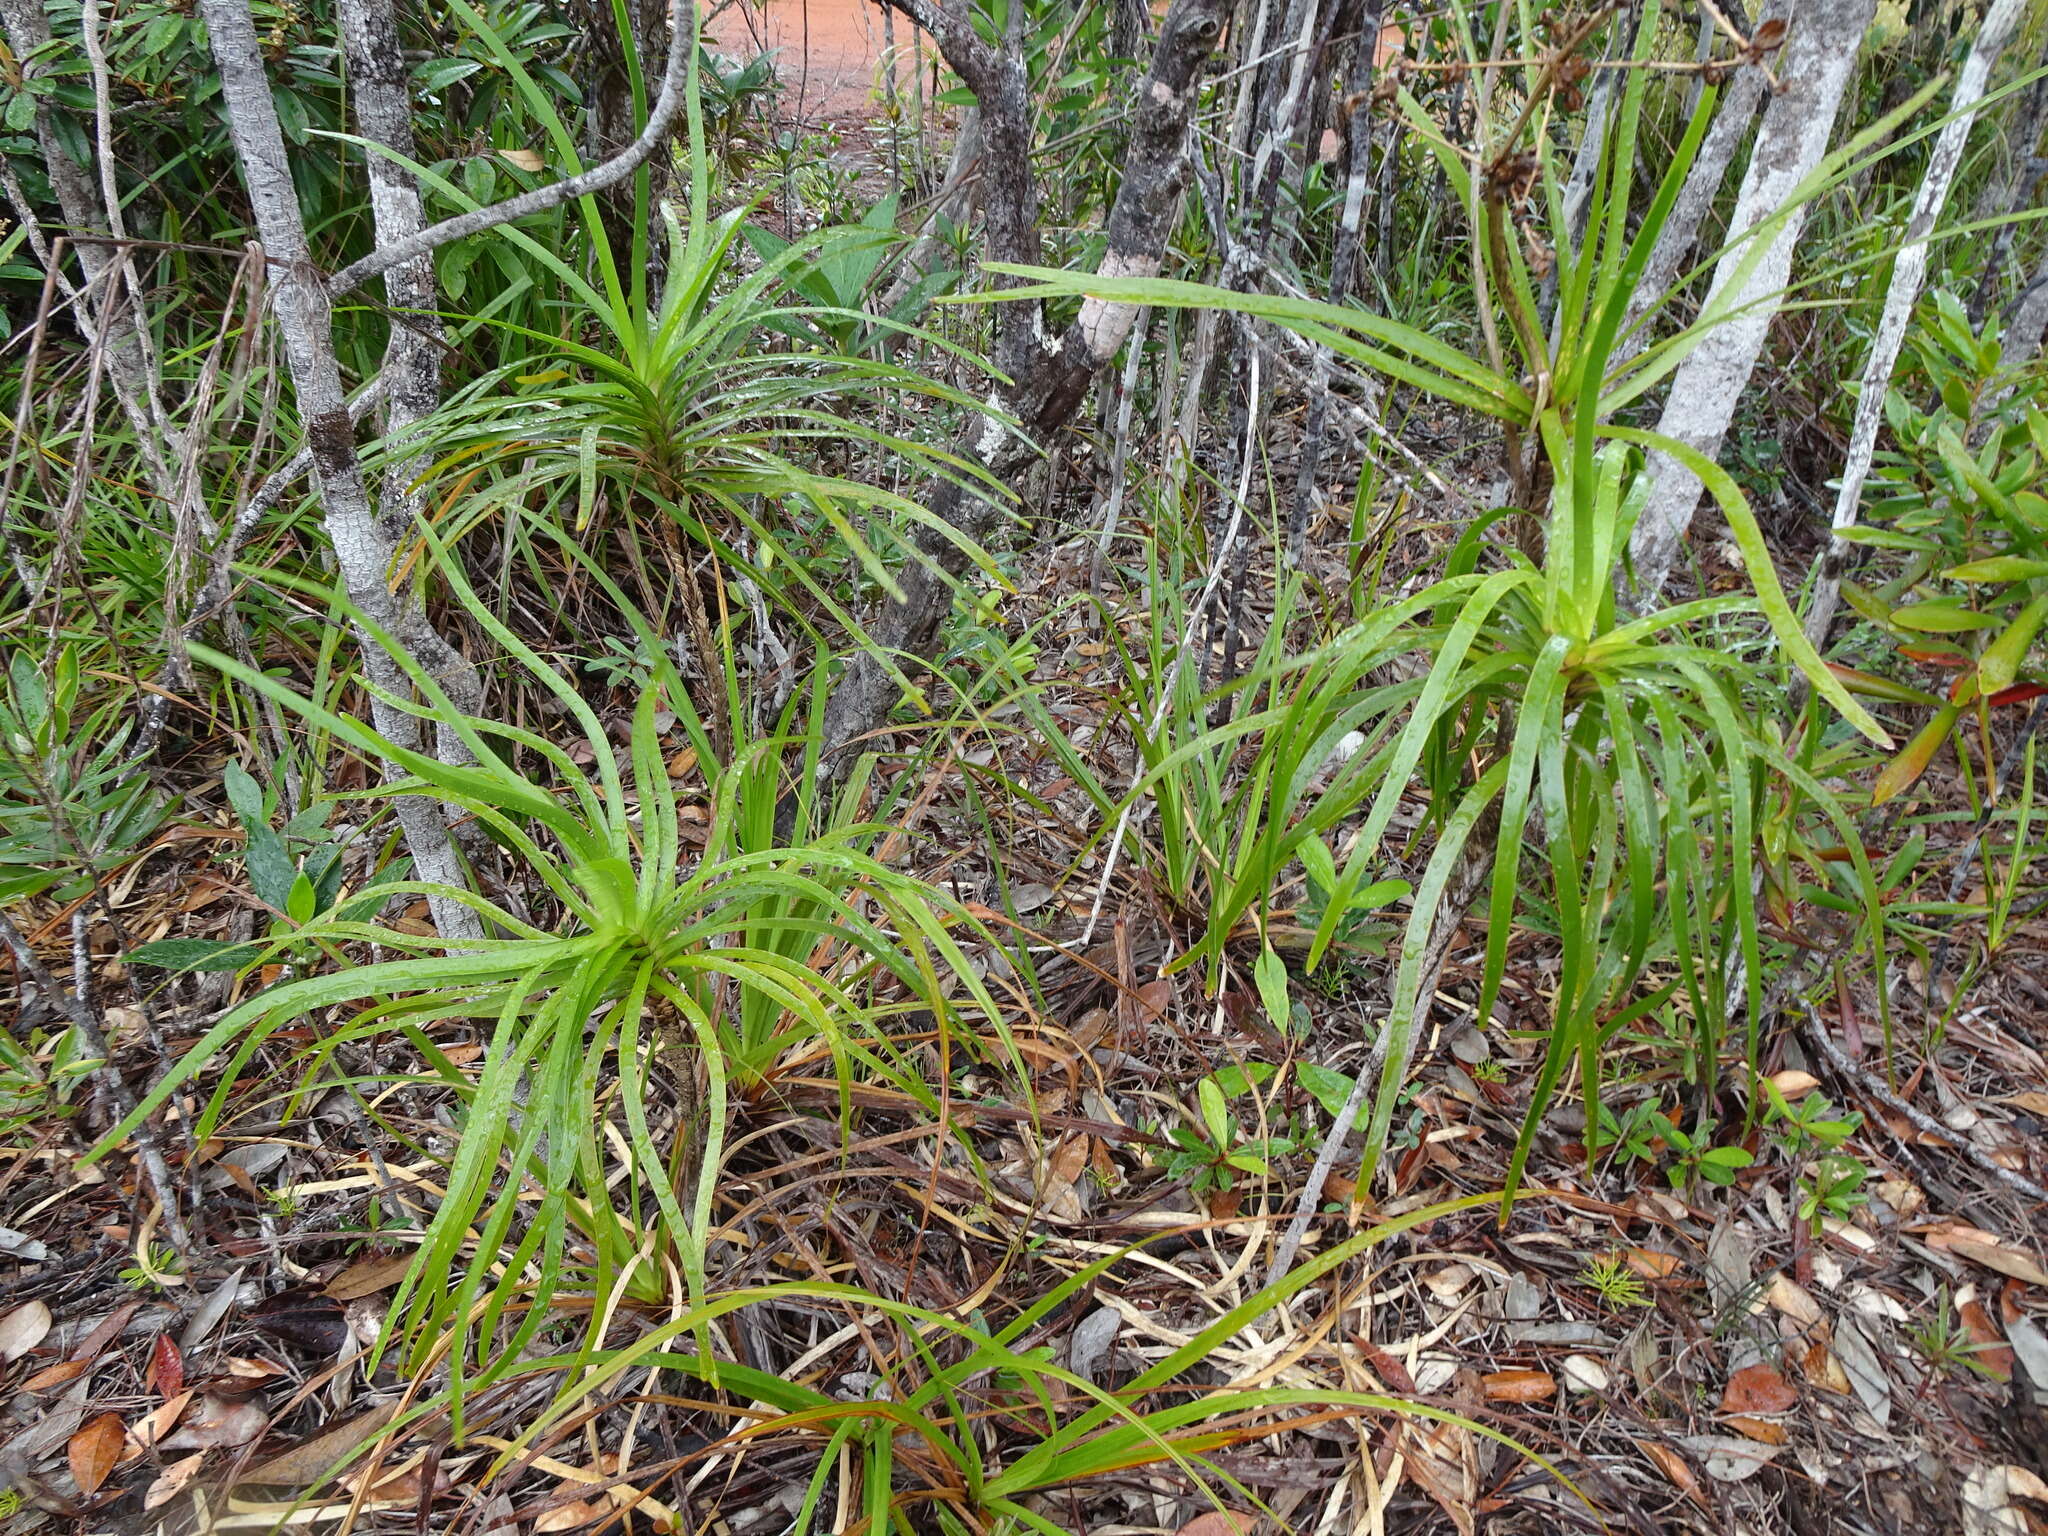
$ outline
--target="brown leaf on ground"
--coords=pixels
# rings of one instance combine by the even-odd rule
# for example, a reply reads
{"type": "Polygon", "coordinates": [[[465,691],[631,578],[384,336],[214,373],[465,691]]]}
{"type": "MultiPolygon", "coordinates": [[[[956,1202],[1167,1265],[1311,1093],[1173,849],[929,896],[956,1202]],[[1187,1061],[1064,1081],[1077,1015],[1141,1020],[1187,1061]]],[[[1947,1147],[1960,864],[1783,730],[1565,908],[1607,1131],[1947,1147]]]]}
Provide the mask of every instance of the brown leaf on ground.
{"type": "Polygon", "coordinates": [[[1815,1388],[1837,1395],[1848,1396],[1853,1389],[1848,1376],[1836,1355],[1824,1327],[1797,1357],[1803,1375],[1815,1388]]]}
{"type": "Polygon", "coordinates": [[[344,1303],[368,1296],[397,1284],[412,1265],[412,1256],[405,1254],[373,1254],[350,1263],[330,1280],[324,1289],[325,1297],[344,1303]]]}
{"type": "Polygon", "coordinates": [[[167,1466],[151,1483],[144,1496],[143,1505],[145,1511],[155,1509],[169,1502],[182,1492],[204,1462],[206,1453],[202,1450],[167,1466]]]}
{"type": "Polygon", "coordinates": [[[145,1387],[167,1399],[177,1396],[182,1389],[184,1377],[184,1364],[181,1352],[168,1334],[160,1334],[153,1345],[149,1364],[144,1377],[145,1387]]]}
{"type": "Polygon", "coordinates": [[[1996,1235],[1957,1221],[1943,1220],[1917,1234],[1931,1247],[1954,1253],[1975,1263],[2031,1285],[2048,1287],[2048,1273],[2030,1253],[2005,1242],[1996,1235]]]}
{"type": "Polygon", "coordinates": [[[2015,1356],[1982,1302],[1972,1299],[1961,1304],[1958,1309],[1964,1329],[1977,1347],[1972,1359],[2002,1380],[2010,1379],[2015,1356]]]}
{"type": "Polygon", "coordinates": [[[1529,1369],[1510,1369],[1487,1374],[1481,1379],[1484,1396],[1491,1401],[1526,1403],[1546,1400],[1554,1396],[1557,1390],[1555,1379],[1545,1371],[1529,1369]]]}
{"type": "Polygon", "coordinates": [[[1730,1377],[1720,1405],[1722,1412],[1735,1414],[1782,1413],[1793,1407],[1798,1401],[1798,1392],[1768,1363],[1758,1363],[1737,1371],[1730,1377]]]}
{"type": "Polygon", "coordinates": [[[53,1390],[70,1382],[90,1370],[94,1362],[89,1359],[77,1359],[60,1362],[35,1373],[23,1383],[24,1390],[35,1392],[53,1390]]]}
{"type": "Polygon", "coordinates": [[[1773,1420],[1758,1418],[1743,1414],[1733,1414],[1724,1421],[1729,1428],[1746,1437],[1764,1444],[1783,1445],[1789,1441],[1789,1432],[1783,1424],[1773,1420]]]}
{"type": "Polygon", "coordinates": [[[1684,1458],[1678,1452],[1659,1442],[1651,1440],[1636,1440],[1637,1447],[1664,1475],[1671,1484],[1703,1510],[1709,1507],[1705,1494],[1697,1478],[1684,1458]]]}
{"type": "Polygon", "coordinates": [[[1255,1523],[1253,1517],[1226,1510],[1210,1510],[1194,1517],[1179,1528],[1175,1536],[1251,1536],[1255,1523]]]}
{"type": "Polygon", "coordinates": [[[242,1482],[302,1488],[329,1472],[342,1457],[379,1433],[396,1413],[397,1403],[383,1405],[258,1464],[243,1474],[242,1482]]]}
{"type": "Polygon", "coordinates": [[[118,1414],[107,1412],[89,1421],[70,1437],[66,1447],[67,1462],[80,1495],[90,1496],[100,1488],[118,1461],[126,1439],[126,1429],[118,1414]]]}
{"type": "Polygon", "coordinates": [[[203,1395],[192,1417],[161,1443],[165,1449],[189,1449],[236,1448],[258,1440],[268,1427],[269,1417],[258,1401],[225,1398],[209,1392],[203,1395]]]}
{"type": "Polygon", "coordinates": [[[1669,1279],[1678,1273],[1682,1262],[1676,1255],[1635,1247],[1624,1250],[1623,1257],[1630,1270],[1643,1279],[1654,1281],[1669,1279]]]}

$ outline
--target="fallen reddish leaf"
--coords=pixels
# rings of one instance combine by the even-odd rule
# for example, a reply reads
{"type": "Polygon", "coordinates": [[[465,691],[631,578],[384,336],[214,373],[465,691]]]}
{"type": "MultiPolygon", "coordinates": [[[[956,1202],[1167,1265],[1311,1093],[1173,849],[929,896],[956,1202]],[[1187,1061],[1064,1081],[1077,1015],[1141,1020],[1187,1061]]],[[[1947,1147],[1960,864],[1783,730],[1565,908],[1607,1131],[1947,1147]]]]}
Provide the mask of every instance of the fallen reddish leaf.
{"type": "Polygon", "coordinates": [[[1352,1343],[1368,1367],[1385,1387],[1394,1392],[1411,1395],[1417,1390],[1411,1374],[1400,1359],[1381,1347],[1357,1335],[1353,1335],[1352,1343]]]}
{"type": "Polygon", "coordinates": [[[1959,1311],[1964,1328],[1977,1348],[1973,1356],[1974,1360],[2002,1380],[2010,1380],[2014,1363],[2013,1353],[1982,1303],[1973,1299],[1960,1305],[1959,1311]]]}
{"type": "Polygon", "coordinates": [[[1251,1517],[1224,1510],[1209,1510],[1189,1520],[1180,1527],[1175,1536],[1249,1536],[1254,1524],[1251,1517]]]}
{"type": "Polygon", "coordinates": [[[1728,1416],[1725,1422],[1729,1428],[1752,1440],[1773,1445],[1782,1445],[1788,1443],[1789,1435],[1783,1424],[1774,1421],[1741,1414],[1728,1416]]]}
{"type": "Polygon", "coordinates": [[[1798,1402],[1798,1393],[1770,1364],[1758,1363],[1735,1372],[1730,1378],[1720,1406],[1722,1412],[1736,1414],[1783,1413],[1798,1402]]]}
{"type": "Polygon", "coordinates": [[[58,1363],[34,1374],[23,1383],[23,1389],[30,1391],[46,1391],[67,1384],[91,1369],[94,1362],[88,1359],[78,1359],[58,1363]]]}
{"type": "Polygon", "coordinates": [[[1624,1249],[1623,1257],[1629,1268],[1642,1278],[1654,1281],[1668,1279],[1677,1273],[1681,1266],[1681,1260],[1673,1255],[1637,1247],[1624,1249]]]}
{"type": "Polygon", "coordinates": [[[162,1397],[169,1398],[177,1396],[183,1386],[184,1370],[182,1354],[168,1334],[160,1334],[154,1344],[149,1365],[145,1375],[145,1386],[162,1397]]]}
{"type": "Polygon", "coordinates": [[[1634,1443],[1663,1473],[1669,1482],[1703,1510],[1709,1507],[1698,1479],[1682,1456],[1667,1446],[1652,1440],[1638,1440],[1634,1443]]]}
{"type": "Polygon", "coordinates": [[[1526,1369],[1510,1369],[1487,1374],[1482,1379],[1483,1394],[1488,1400],[1521,1403],[1546,1400],[1556,1395],[1555,1379],[1545,1371],[1526,1369]]]}
{"type": "Polygon", "coordinates": [[[91,1420],[74,1433],[67,1443],[67,1458],[74,1481],[81,1496],[90,1496],[98,1490],[117,1463],[126,1440],[126,1430],[118,1414],[107,1412],[91,1420]]]}

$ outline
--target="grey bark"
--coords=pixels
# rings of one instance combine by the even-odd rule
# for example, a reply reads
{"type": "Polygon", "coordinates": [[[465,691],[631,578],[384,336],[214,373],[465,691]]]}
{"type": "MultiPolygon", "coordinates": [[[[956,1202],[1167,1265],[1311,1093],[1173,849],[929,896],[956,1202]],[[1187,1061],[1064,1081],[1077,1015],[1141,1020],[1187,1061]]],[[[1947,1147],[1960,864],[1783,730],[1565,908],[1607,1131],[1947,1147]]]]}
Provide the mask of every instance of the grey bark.
{"type": "MultiPolygon", "coordinates": [[[[1730,244],[1719,261],[1705,307],[1713,328],[1675,371],[1658,430],[1710,457],[1716,456],[1753,371],[1785,290],[1806,209],[1786,206],[1794,189],[1823,160],[1859,48],[1875,11],[1875,0],[1794,0],[1789,17],[1791,31],[1776,66],[1780,86],[1765,113],[1730,224],[1730,244]],[[1751,264],[1739,285],[1731,282],[1750,257],[1744,237],[1782,211],[1762,257],[1751,264]]],[[[1637,603],[1647,606],[1662,589],[1703,489],[1699,478],[1666,453],[1652,454],[1650,496],[1631,539],[1637,603]]]]}
{"type": "MultiPolygon", "coordinates": [[[[79,322],[89,341],[105,349],[107,375],[160,492],[171,499],[184,445],[157,402],[154,374],[144,337],[136,324],[126,277],[127,255],[118,244],[85,238],[72,243],[86,281],[83,296],[59,270],[58,283],[76,303],[79,322]]],[[[69,234],[119,236],[120,230],[118,199],[110,190],[111,207],[84,168],[69,157],[55,128],[54,108],[46,98],[38,98],[33,123],[45,169],[69,234]]],[[[16,57],[33,74],[43,65],[26,62],[53,39],[43,0],[0,0],[0,19],[16,57]]],[[[111,190],[113,157],[106,152],[107,124],[103,113],[96,126],[101,134],[104,185],[111,190]]],[[[103,62],[94,65],[96,75],[103,71],[103,62]]]]}
{"type": "MultiPolygon", "coordinates": [[[[324,522],[349,600],[397,645],[418,627],[406,589],[394,594],[388,581],[396,547],[374,515],[333,347],[328,292],[312,262],[256,29],[245,0],[201,0],[200,8],[220,75],[223,105],[268,262],[274,309],[324,511],[324,522]]],[[[397,745],[417,750],[421,735],[419,719],[391,701],[410,696],[410,683],[397,658],[373,634],[361,636],[375,728],[397,745]]],[[[419,796],[400,796],[396,810],[418,878],[459,888],[464,878],[438,805],[419,796]]],[[[430,908],[442,938],[456,942],[481,936],[479,918],[465,905],[448,897],[433,897],[430,908]]]]}
{"type": "MultiPolygon", "coordinates": [[[[1740,69],[1720,94],[1714,117],[1634,292],[1610,366],[1625,362],[1639,353],[1649,338],[1648,317],[1675,287],[1696,246],[1702,226],[1741,144],[1747,139],[1763,96],[1765,81],[1763,70],[1753,67],[1740,69]]],[[[1784,14],[1784,3],[1774,3],[1763,10],[1765,20],[1784,14]]]]}
{"type": "MultiPolygon", "coordinates": [[[[668,54],[660,91],[638,136],[618,155],[577,174],[477,210],[444,219],[394,244],[382,245],[332,277],[326,285],[330,296],[338,296],[444,245],[532,214],[540,213],[587,194],[605,191],[622,183],[666,143],[684,111],[689,58],[694,28],[671,25],[668,54]]],[[[6,3],[29,4],[35,0],[6,0],[6,3]]]]}
{"type": "Polygon", "coordinates": [[[1954,87],[1949,120],[1937,137],[1896,257],[1886,300],[1862,378],[1851,439],[1834,509],[1829,547],[1822,558],[1805,625],[1806,637],[1817,647],[1824,641],[1839,599],[1840,584],[1852,546],[1844,535],[1857,521],[1862,490],[1870,468],[1892,374],[1926,275],[1930,251],[1928,238],[1944,206],[1993,67],[2013,35],[2025,8],[2025,0],[1993,0],[1954,87]]]}
{"type": "MultiPolygon", "coordinates": [[[[359,133],[392,154],[370,153],[367,164],[374,233],[379,245],[404,245],[425,227],[424,205],[416,176],[405,165],[418,157],[411,125],[410,73],[402,54],[396,17],[391,0],[342,0],[339,18],[359,133]]],[[[436,310],[437,290],[431,253],[422,252],[383,274],[391,327],[380,375],[384,385],[386,465],[378,508],[378,532],[393,550],[416,524],[423,506],[408,448],[419,427],[440,405],[444,345],[436,310]]],[[[481,704],[481,689],[473,666],[409,604],[399,613],[405,645],[429,668],[458,707],[472,714],[481,704]]],[[[449,722],[436,725],[436,752],[444,761],[467,762],[470,754],[449,722]]]]}

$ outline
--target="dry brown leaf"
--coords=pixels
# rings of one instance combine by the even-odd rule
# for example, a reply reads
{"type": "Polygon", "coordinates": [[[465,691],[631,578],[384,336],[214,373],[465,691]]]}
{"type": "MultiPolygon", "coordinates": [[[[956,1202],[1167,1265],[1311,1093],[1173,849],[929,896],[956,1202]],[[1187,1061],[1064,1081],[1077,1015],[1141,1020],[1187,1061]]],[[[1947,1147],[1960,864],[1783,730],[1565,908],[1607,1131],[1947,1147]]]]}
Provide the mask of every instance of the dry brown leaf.
{"type": "Polygon", "coordinates": [[[1629,1268],[1640,1277],[1652,1281],[1668,1279],[1677,1273],[1681,1266],[1681,1260],[1673,1255],[1637,1247],[1624,1249],[1623,1257],[1629,1268]]]}
{"type": "Polygon", "coordinates": [[[1253,1517],[1226,1510],[1209,1510],[1189,1520],[1180,1527],[1175,1536],[1251,1536],[1255,1523],[1253,1517]]]}
{"type": "Polygon", "coordinates": [[[574,1530],[603,1518],[610,1512],[607,1508],[579,1499],[551,1508],[534,1518],[531,1528],[536,1536],[574,1530]]]}
{"type": "Polygon", "coordinates": [[[1742,1414],[1735,1414],[1727,1417],[1724,1421],[1729,1428],[1750,1439],[1770,1445],[1785,1445],[1790,1437],[1783,1423],[1742,1414]]]}
{"type": "Polygon", "coordinates": [[[1998,1101],[2010,1104],[2040,1116],[2048,1116],[2048,1093],[2037,1090],[2025,1090],[1998,1101]]]}
{"type": "Polygon", "coordinates": [[[2014,1355],[1981,1301],[1973,1299],[1959,1305],[1958,1309],[1964,1328],[1977,1348],[1971,1358],[2002,1380],[2010,1380],[2014,1363],[2014,1355]]]}
{"type": "Polygon", "coordinates": [[[1819,1085],[1819,1079],[1812,1074],[1798,1069],[1785,1069],[1771,1076],[1770,1081],[1787,1101],[1793,1101],[1809,1093],[1819,1085]]]}
{"type": "Polygon", "coordinates": [[[124,1462],[142,1454],[148,1449],[163,1441],[175,1426],[193,1398],[194,1392],[187,1388],[165,1402],[130,1427],[128,1444],[121,1458],[124,1462]]]}
{"type": "Polygon", "coordinates": [[[205,1452],[200,1451],[169,1465],[152,1482],[144,1495],[143,1506],[144,1510],[153,1510],[169,1502],[180,1494],[191,1480],[205,1460],[205,1452]]]}
{"type": "Polygon", "coordinates": [[[9,1364],[35,1349],[50,1332],[53,1319],[48,1306],[40,1300],[32,1300],[12,1308],[0,1318],[0,1364],[9,1364]]]}
{"type": "Polygon", "coordinates": [[[1482,1389],[1487,1401],[1524,1403],[1547,1400],[1556,1394],[1556,1381],[1545,1371],[1529,1369],[1510,1369],[1487,1374],[1482,1379],[1482,1389]]]}
{"type": "Polygon", "coordinates": [[[411,1266],[412,1256],[402,1254],[377,1254],[364,1257],[346,1266],[324,1287],[326,1296],[339,1301],[346,1302],[374,1294],[398,1283],[411,1266]]]}
{"type": "Polygon", "coordinates": [[[1721,1412],[1734,1414],[1783,1413],[1798,1402],[1798,1392],[1768,1363],[1758,1363],[1736,1371],[1730,1378],[1720,1405],[1721,1412]]]}
{"type": "Polygon", "coordinates": [[[24,1389],[30,1391],[47,1391],[65,1385],[91,1369],[94,1362],[88,1359],[78,1359],[58,1363],[34,1374],[23,1383],[24,1389]]]}
{"type": "Polygon", "coordinates": [[[1848,1396],[1853,1388],[1845,1370],[1833,1350],[1828,1336],[1824,1331],[1813,1339],[1799,1357],[1800,1370],[1810,1384],[1818,1389],[1837,1395],[1848,1396]]]}
{"type": "Polygon", "coordinates": [[[243,1474],[242,1482],[299,1487],[312,1483],[331,1470],[344,1456],[380,1432],[396,1413],[398,1404],[392,1403],[377,1408],[260,1463],[243,1474]]]}
{"type": "Polygon", "coordinates": [[[87,1422],[69,1438],[66,1448],[67,1459],[75,1485],[82,1496],[90,1496],[100,1488],[118,1461],[126,1439],[126,1430],[118,1414],[107,1412],[87,1422]]]}
{"type": "Polygon", "coordinates": [[[508,163],[517,168],[530,173],[540,171],[543,166],[543,157],[537,152],[530,149],[500,149],[495,152],[508,163]]]}
{"type": "Polygon", "coordinates": [[[258,1440],[268,1427],[269,1417],[260,1404],[252,1400],[231,1399],[208,1392],[202,1396],[192,1417],[160,1443],[165,1449],[189,1449],[236,1448],[258,1440]]]}
{"type": "Polygon", "coordinates": [[[2002,1240],[1994,1234],[1954,1221],[1942,1221],[1919,1234],[1929,1246],[1951,1252],[1997,1272],[2031,1285],[2048,1287],[2048,1273],[2032,1255],[2002,1240]]]}
{"type": "Polygon", "coordinates": [[[1665,1476],[1670,1483],[1702,1509],[1708,1509],[1708,1504],[1703,1489],[1689,1465],[1679,1453],[1662,1443],[1651,1440],[1636,1440],[1635,1445],[1665,1476]]]}
{"type": "Polygon", "coordinates": [[[1782,1271],[1774,1275],[1764,1294],[1765,1303],[1804,1328],[1811,1328],[1821,1323],[1822,1315],[1819,1305],[1812,1295],[1782,1271]]]}

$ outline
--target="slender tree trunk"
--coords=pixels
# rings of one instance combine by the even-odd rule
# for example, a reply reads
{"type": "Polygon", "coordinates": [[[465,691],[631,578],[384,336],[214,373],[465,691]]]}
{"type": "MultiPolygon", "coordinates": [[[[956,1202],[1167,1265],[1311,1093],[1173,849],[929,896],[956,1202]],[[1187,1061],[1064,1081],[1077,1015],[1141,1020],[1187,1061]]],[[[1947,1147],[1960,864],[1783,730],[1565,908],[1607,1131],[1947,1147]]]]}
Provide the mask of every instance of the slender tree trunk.
{"type": "Polygon", "coordinates": [[[1807,638],[1818,647],[1824,641],[1838,602],[1840,583],[1852,547],[1844,534],[1857,522],[1862,489],[1870,468],[1892,374],[1926,275],[1929,258],[1928,238],[1944,206],[1989,77],[2025,11],[2025,0],[1993,0],[1955,85],[1949,120],[1937,137],[1897,254],[1883,311],[1862,378],[1850,444],[1838,492],[1829,547],[1822,558],[1805,625],[1807,638]]]}
{"type": "MultiPolygon", "coordinates": [[[[1712,121],[1634,292],[1613,360],[1617,364],[1637,355],[1650,338],[1647,317],[1676,286],[1696,246],[1702,226],[1715,201],[1739,147],[1746,141],[1764,93],[1765,77],[1761,68],[1740,68],[1720,94],[1712,121]]],[[[1781,17],[1786,5],[1777,2],[1764,9],[1764,19],[1781,17]]]]}
{"type": "MultiPolygon", "coordinates": [[[[398,645],[417,626],[406,591],[394,594],[389,584],[396,546],[373,513],[333,346],[328,295],[310,254],[256,29],[246,0],[200,0],[219,74],[223,104],[269,266],[274,307],[335,558],[351,602],[398,645]]],[[[460,888],[464,877],[438,806],[423,797],[400,796],[396,808],[418,878],[460,888]]],[[[421,722],[382,696],[407,697],[411,686],[396,659],[374,636],[363,634],[363,652],[376,730],[401,746],[418,748],[421,722]]],[[[442,938],[460,941],[482,933],[475,912],[449,897],[429,902],[442,938]]]]}
{"type": "Polygon", "coordinates": [[[2020,225],[2008,218],[2048,172],[2048,162],[2039,154],[2044,128],[2048,126],[2048,47],[2034,67],[2041,73],[2021,98],[2012,115],[2013,128],[2007,161],[2000,175],[1989,180],[1972,215],[1974,221],[2008,219],[1998,230],[1968,304],[1968,316],[1973,327],[1981,325],[1995,298],[2020,225]]]}
{"type": "MultiPolygon", "coordinates": [[[[1791,193],[1825,156],[1837,114],[1876,0],[1796,0],[1790,11],[1790,33],[1775,66],[1780,85],[1766,110],[1730,225],[1730,244],[1717,266],[1706,308],[1728,316],[1713,328],[1674,373],[1659,430],[1710,457],[1717,454],[1754,369],[1785,290],[1806,209],[1793,206],[1768,236],[1770,244],[1735,292],[1727,287],[1748,254],[1740,239],[1785,209],[1791,193]]],[[[1631,539],[1637,603],[1647,605],[1660,593],[1693,516],[1702,488],[1700,479],[1668,455],[1652,454],[1650,496],[1631,539]]]]}
{"type": "MultiPolygon", "coordinates": [[[[403,163],[418,159],[412,128],[409,77],[391,0],[342,0],[339,20],[350,73],[358,130],[365,139],[392,152],[367,156],[374,232],[379,245],[409,241],[425,227],[424,205],[416,177],[403,163]]],[[[378,511],[379,532],[394,549],[415,526],[423,505],[407,441],[440,404],[443,346],[432,254],[423,251],[383,274],[391,328],[381,371],[385,396],[385,468],[378,511]]],[[[481,704],[481,690],[474,668],[409,604],[399,616],[406,625],[403,641],[428,667],[459,707],[472,714],[481,704]]],[[[470,755],[451,726],[441,722],[436,729],[437,754],[445,761],[466,762],[470,755]]]]}

